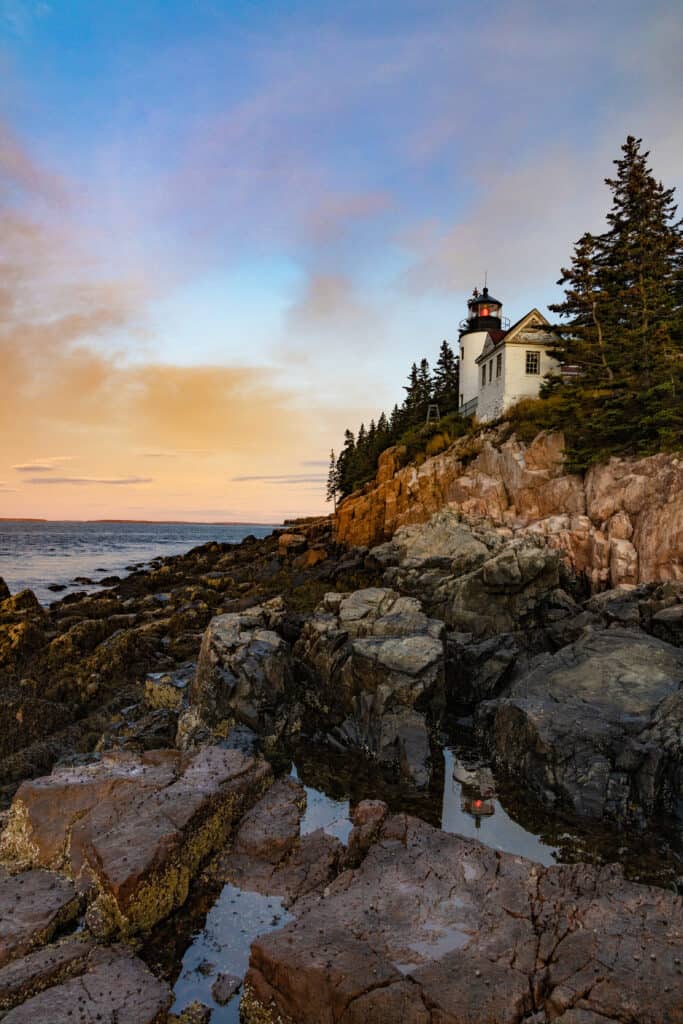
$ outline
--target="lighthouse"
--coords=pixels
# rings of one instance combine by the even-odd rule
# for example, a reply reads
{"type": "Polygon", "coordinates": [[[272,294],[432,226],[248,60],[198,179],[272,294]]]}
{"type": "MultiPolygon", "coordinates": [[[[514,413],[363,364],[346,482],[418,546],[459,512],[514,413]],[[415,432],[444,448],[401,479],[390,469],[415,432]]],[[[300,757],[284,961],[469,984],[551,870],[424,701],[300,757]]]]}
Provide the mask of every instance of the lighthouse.
{"type": "Polygon", "coordinates": [[[467,318],[460,323],[460,408],[464,415],[468,413],[472,404],[476,407],[479,391],[479,368],[476,362],[482,351],[487,337],[491,337],[495,342],[502,338],[510,322],[502,317],[502,302],[489,294],[488,287],[484,286],[481,292],[476,287],[467,303],[468,309],[467,318]]]}
{"type": "Polygon", "coordinates": [[[548,321],[535,307],[512,326],[502,314],[502,302],[490,295],[486,285],[481,292],[476,288],[467,303],[468,315],[460,324],[460,383],[459,410],[462,416],[475,415],[480,423],[494,421],[506,413],[509,408],[524,398],[537,398],[543,380],[546,376],[564,372],[554,353],[560,343],[548,321]]]}

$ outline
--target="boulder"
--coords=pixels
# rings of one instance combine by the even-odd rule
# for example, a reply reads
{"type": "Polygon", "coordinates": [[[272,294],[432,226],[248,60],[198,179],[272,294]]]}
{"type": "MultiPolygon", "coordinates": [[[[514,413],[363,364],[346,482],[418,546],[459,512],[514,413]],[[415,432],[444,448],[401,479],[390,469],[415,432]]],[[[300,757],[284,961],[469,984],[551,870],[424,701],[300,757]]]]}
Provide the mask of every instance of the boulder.
{"type": "Polygon", "coordinates": [[[278,536],[278,553],[283,556],[297,555],[306,550],[308,544],[308,540],[304,535],[293,533],[283,533],[278,536]]]}
{"type": "Polygon", "coordinates": [[[683,732],[683,651],[638,630],[615,627],[590,633],[552,655],[542,655],[533,662],[529,672],[514,681],[504,697],[481,705],[477,720],[499,768],[519,777],[537,795],[549,803],[564,806],[581,815],[644,826],[655,813],[680,814],[683,806],[681,736],[683,732]]]}
{"type": "Polygon", "coordinates": [[[399,766],[404,777],[421,788],[429,782],[429,737],[426,714],[437,721],[444,707],[445,653],[443,623],[427,617],[416,598],[403,597],[387,588],[369,588],[348,594],[329,593],[303,630],[294,652],[307,667],[312,678],[303,696],[309,713],[335,747],[360,749],[384,763],[399,766]]]}
{"type": "Polygon", "coordinates": [[[293,670],[290,645],[275,631],[283,617],[284,606],[280,598],[240,613],[219,615],[213,618],[204,634],[195,676],[190,686],[189,698],[191,710],[208,729],[225,732],[234,722],[238,722],[269,738],[278,738],[285,727],[285,719],[280,715],[285,699],[292,687],[293,670]]]}
{"type": "Polygon", "coordinates": [[[295,921],[253,942],[241,1009],[244,1024],[274,1024],[278,1020],[309,1024],[365,1024],[369,1021],[409,1024],[505,1024],[562,1019],[562,1013],[579,1013],[574,1021],[637,1021],[649,1024],[682,1024],[683,1006],[680,1000],[681,966],[677,961],[682,937],[683,901],[673,893],[626,882],[615,867],[599,869],[584,865],[545,868],[521,857],[498,853],[477,842],[444,832],[404,815],[386,818],[360,867],[343,872],[320,899],[294,907],[295,921]]]}
{"type": "Polygon", "coordinates": [[[559,586],[559,555],[534,537],[507,538],[492,528],[467,524],[459,514],[447,509],[436,514],[425,524],[400,528],[391,542],[372,550],[371,555],[385,567],[385,582],[402,593],[419,596],[427,612],[440,618],[454,630],[471,633],[480,638],[513,631],[534,615],[541,600],[559,586]]]}
{"type": "Polygon", "coordinates": [[[0,601],[3,601],[11,596],[10,590],[5,581],[1,576],[0,579],[0,601]]]}
{"type": "Polygon", "coordinates": [[[162,1024],[173,999],[171,990],[166,983],[156,978],[141,960],[131,954],[125,947],[117,946],[110,949],[94,949],[85,961],[70,961],[70,969],[75,974],[64,979],[58,973],[51,984],[8,1012],[3,1018],[4,1024],[36,1024],[43,1021],[52,1024],[100,1024],[105,1021],[120,1024],[162,1024]]]}
{"type": "Polygon", "coordinates": [[[259,798],[271,780],[268,766],[235,750],[207,747],[185,758],[176,751],[156,751],[141,755],[112,753],[93,764],[56,770],[51,776],[23,783],[13,800],[9,820],[0,844],[0,855],[11,863],[59,868],[72,877],[91,902],[86,916],[92,932],[103,937],[145,931],[185,902],[192,878],[209,855],[224,844],[243,811],[259,798]]]}

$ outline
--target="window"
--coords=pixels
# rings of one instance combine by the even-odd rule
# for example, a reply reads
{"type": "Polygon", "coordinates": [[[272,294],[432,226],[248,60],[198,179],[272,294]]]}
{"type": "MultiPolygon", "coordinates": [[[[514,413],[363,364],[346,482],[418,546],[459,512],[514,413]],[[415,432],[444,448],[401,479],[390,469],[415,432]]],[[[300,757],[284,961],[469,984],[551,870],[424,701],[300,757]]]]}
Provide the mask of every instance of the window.
{"type": "Polygon", "coordinates": [[[460,396],[460,406],[463,406],[464,404],[464,394],[461,393],[460,396]]]}
{"type": "Polygon", "coordinates": [[[540,374],[540,353],[537,351],[526,351],[526,374],[531,375],[536,375],[540,374]]]}
{"type": "Polygon", "coordinates": [[[502,371],[502,353],[499,353],[496,358],[496,376],[497,378],[501,377],[502,371]]]}
{"type": "Polygon", "coordinates": [[[482,365],[481,374],[481,382],[482,386],[485,386],[486,382],[486,365],[482,365]]]}
{"type": "Polygon", "coordinates": [[[488,376],[489,384],[492,380],[493,362],[491,359],[488,364],[488,376]]]}
{"type": "Polygon", "coordinates": [[[464,361],[465,359],[465,350],[463,345],[461,348],[461,361],[465,362],[464,361]]]}

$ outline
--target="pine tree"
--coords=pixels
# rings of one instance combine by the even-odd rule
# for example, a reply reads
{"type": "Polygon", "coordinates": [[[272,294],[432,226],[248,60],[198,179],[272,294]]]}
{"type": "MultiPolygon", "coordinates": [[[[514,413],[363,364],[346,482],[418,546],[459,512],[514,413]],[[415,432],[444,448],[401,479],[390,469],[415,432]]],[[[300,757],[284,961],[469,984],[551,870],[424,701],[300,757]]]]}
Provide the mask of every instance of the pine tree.
{"type": "Polygon", "coordinates": [[[676,370],[680,371],[680,306],[678,326],[672,322],[673,308],[680,299],[681,272],[683,265],[683,245],[682,222],[677,220],[673,188],[667,190],[654,177],[647,163],[649,152],[640,153],[641,140],[629,135],[622,149],[623,157],[614,162],[617,168],[616,177],[605,179],[613,194],[612,207],[607,216],[608,230],[603,237],[604,263],[602,270],[604,286],[610,301],[608,316],[621,327],[621,344],[624,376],[640,381],[645,393],[659,385],[677,386],[676,370]]]}
{"type": "Polygon", "coordinates": [[[441,343],[438,360],[435,365],[433,376],[433,401],[438,404],[441,415],[451,411],[457,410],[459,403],[459,360],[446,340],[441,343]]]}
{"type": "Polygon", "coordinates": [[[609,338],[605,332],[606,325],[604,308],[607,301],[606,294],[601,285],[601,273],[603,258],[600,239],[586,232],[574,246],[571,267],[562,269],[562,275],[557,283],[565,287],[565,300],[548,308],[570,322],[565,326],[561,325],[555,328],[561,339],[561,344],[552,354],[563,363],[582,366],[583,384],[610,384],[614,381],[615,369],[619,370],[618,349],[608,344],[609,338]]]}
{"type": "Polygon", "coordinates": [[[407,414],[406,419],[412,421],[415,411],[419,406],[420,383],[419,378],[419,373],[417,364],[413,362],[408,378],[408,384],[403,386],[403,390],[407,393],[402,407],[407,414]]]}
{"type": "Polygon", "coordinates": [[[614,177],[605,180],[613,195],[606,233],[598,236],[586,234],[576,243],[571,267],[562,270],[565,301],[550,307],[566,321],[557,329],[562,341],[557,354],[565,361],[579,364],[582,376],[561,388],[553,387],[554,423],[566,431],[571,467],[579,469],[607,455],[630,452],[646,453],[683,446],[683,225],[676,217],[674,189],[666,189],[653,177],[639,139],[628,136],[614,177]]]}
{"type": "Polygon", "coordinates": [[[331,450],[328,472],[326,492],[326,502],[332,501],[334,510],[336,513],[336,499],[339,488],[338,471],[337,461],[335,455],[334,450],[331,450]]]}
{"type": "Polygon", "coordinates": [[[426,358],[422,358],[418,370],[418,405],[421,420],[426,417],[428,408],[432,400],[433,389],[429,363],[426,358]]]}

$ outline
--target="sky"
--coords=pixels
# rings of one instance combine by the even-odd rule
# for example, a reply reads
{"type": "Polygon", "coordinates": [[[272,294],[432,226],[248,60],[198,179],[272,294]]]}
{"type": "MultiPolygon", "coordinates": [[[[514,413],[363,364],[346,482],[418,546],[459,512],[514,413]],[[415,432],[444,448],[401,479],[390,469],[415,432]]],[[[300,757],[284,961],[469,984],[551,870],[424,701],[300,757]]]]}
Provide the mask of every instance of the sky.
{"type": "Polygon", "coordinates": [[[627,134],[642,137],[655,173],[668,187],[683,185],[683,13],[676,2],[419,0],[0,0],[0,515],[58,519],[119,518],[270,522],[324,511],[329,449],[339,447],[344,432],[399,402],[410,363],[425,356],[434,362],[442,338],[456,345],[467,297],[485,278],[511,320],[559,299],[557,279],[581,233],[600,230],[610,201],[604,182],[627,134]]]}

